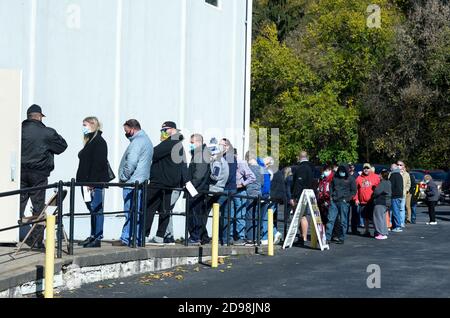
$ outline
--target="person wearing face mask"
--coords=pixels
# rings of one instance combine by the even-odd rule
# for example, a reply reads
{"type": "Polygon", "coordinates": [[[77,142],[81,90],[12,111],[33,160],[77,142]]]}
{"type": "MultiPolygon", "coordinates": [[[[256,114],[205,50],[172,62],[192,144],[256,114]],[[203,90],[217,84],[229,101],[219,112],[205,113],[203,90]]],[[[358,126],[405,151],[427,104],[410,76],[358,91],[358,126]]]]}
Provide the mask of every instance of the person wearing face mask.
{"type": "Polygon", "coordinates": [[[435,225],[437,224],[435,214],[435,207],[439,199],[439,192],[436,183],[435,183],[430,175],[424,175],[424,180],[426,184],[426,191],[425,189],[426,199],[425,199],[428,209],[429,217],[430,221],[425,224],[429,225],[435,225]]]}
{"type": "MultiPolygon", "coordinates": [[[[45,186],[48,184],[48,178],[54,169],[54,155],[62,154],[67,148],[67,144],[63,137],[58,134],[54,129],[45,126],[42,121],[45,116],[42,112],[41,106],[33,105],[27,109],[27,118],[22,124],[21,155],[21,189],[34,187],[45,186]]],[[[20,219],[24,217],[25,208],[30,198],[33,207],[32,211],[33,217],[39,216],[45,205],[45,190],[33,191],[35,192],[24,193],[20,195],[20,219]]],[[[43,238],[44,230],[43,225],[37,225],[36,229],[30,236],[25,243],[31,245],[36,241],[36,248],[44,248],[43,238]]],[[[20,232],[21,241],[27,234],[29,228],[23,227],[20,232]]]]}
{"type": "MultiPolygon", "coordinates": [[[[137,182],[142,183],[149,179],[151,166],[153,155],[153,144],[145,132],[138,121],[134,119],[130,119],[124,123],[123,127],[125,132],[125,136],[130,142],[122,158],[119,169],[119,182],[128,184],[137,182]]],[[[139,190],[138,197],[139,206],[135,207],[133,198],[134,194],[134,189],[126,186],[123,190],[124,208],[126,220],[121,235],[120,240],[113,243],[114,246],[125,246],[130,245],[133,234],[131,225],[132,223],[132,211],[136,208],[140,211],[141,207],[142,190],[139,190]]],[[[137,222],[138,224],[137,243],[141,245],[142,241],[140,226],[142,226],[138,218],[137,222]]]]}
{"type": "Polygon", "coordinates": [[[343,244],[345,240],[345,236],[347,227],[347,222],[349,210],[349,203],[356,193],[356,184],[354,178],[350,177],[347,169],[345,165],[340,165],[336,174],[331,182],[330,189],[331,204],[329,209],[328,222],[326,226],[326,235],[327,241],[331,240],[336,219],[339,213],[340,219],[340,225],[339,237],[336,241],[337,244],[343,244]]]}
{"type": "Polygon", "coordinates": [[[323,169],[323,173],[321,174],[321,178],[319,182],[318,193],[318,204],[323,224],[325,224],[325,226],[328,221],[328,213],[330,205],[330,185],[334,175],[334,172],[329,165],[325,165],[323,169]]]}
{"type": "Polygon", "coordinates": [[[205,204],[205,195],[200,193],[203,191],[208,191],[208,183],[210,172],[210,160],[211,154],[203,140],[203,136],[199,134],[192,134],[190,141],[190,148],[191,160],[188,169],[188,179],[200,194],[195,197],[190,199],[190,212],[188,222],[188,226],[190,237],[188,241],[189,244],[206,244],[210,241],[206,227],[207,224],[209,211],[205,204]]]}
{"type": "Polygon", "coordinates": [[[154,148],[153,160],[150,177],[150,186],[148,192],[147,207],[146,230],[146,236],[149,237],[155,214],[159,212],[158,226],[157,231],[155,236],[148,241],[150,245],[162,246],[166,244],[164,240],[165,234],[170,221],[171,204],[172,190],[167,190],[167,188],[176,188],[184,186],[188,175],[187,168],[187,161],[182,142],[184,138],[177,126],[175,122],[167,121],[162,124],[161,130],[161,143],[154,148]]]}
{"type": "Polygon", "coordinates": [[[391,173],[389,177],[389,181],[391,181],[392,192],[391,201],[391,206],[390,213],[392,213],[392,217],[390,218],[392,223],[392,232],[401,232],[403,231],[401,227],[402,223],[401,216],[401,205],[403,198],[404,188],[404,182],[401,174],[400,169],[397,164],[391,164],[391,173]]]}
{"type": "Polygon", "coordinates": [[[365,163],[363,166],[363,171],[361,175],[356,178],[356,182],[357,192],[355,198],[355,203],[359,208],[361,216],[364,220],[365,230],[364,236],[371,237],[369,230],[369,221],[373,219],[373,194],[374,190],[379,184],[381,180],[379,176],[372,172],[370,163],[365,163]]]}
{"type": "MultiPolygon", "coordinates": [[[[108,151],[107,144],[102,135],[101,126],[99,120],[95,117],[88,117],[83,120],[83,125],[82,129],[84,137],[84,148],[78,153],[79,160],[79,164],[76,176],[76,182],[90,182],[94,183],[101,182],[109,182],[108,163],[107,155],[108,151]]],[[[100,247],[103,236],[103,230],[104,218],[103,214],[104,190],[102,187],[89,187],[87,194],[82,190],[82,194],[84,198],[88,209],[91,214],[91,233],[89,237],[79,244],[85,248],[100,247]],[[86,201],[86,196],[90,196],[90,202],[86,201]]]]}

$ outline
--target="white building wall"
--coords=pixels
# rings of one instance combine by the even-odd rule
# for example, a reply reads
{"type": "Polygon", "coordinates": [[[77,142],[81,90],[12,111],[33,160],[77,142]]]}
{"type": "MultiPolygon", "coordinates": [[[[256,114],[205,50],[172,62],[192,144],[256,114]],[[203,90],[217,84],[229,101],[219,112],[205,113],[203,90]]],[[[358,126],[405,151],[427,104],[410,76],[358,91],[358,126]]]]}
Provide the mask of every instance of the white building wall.
{"type": "MultiPolygon", "coordinates": [[[[56,129],[67,141],[69,146],[66,152],[54,159],[56,167],[49,181],[68,180],[75,175],[78,164],[78,153],[82,147],[81,127],[83,118],[93,115],[99,117],[103,124],[104,135],[109,147],[109,160],[114,170],[118,169],[121,157],[128,144],[123,134],[122,124],[128,119],[137,118],[156,146],[159,142],[159,130],[163,121],[172,120],[177,122],[186,138],[197,131],[207,138],[228,136],[242,155],[244,144],[244,123],[246,31],[245,25],[247,1],[243,0],[220,0],[218,9],[202,0],[26,0],[20,1],[0,0],[0,68],[15,68],[23,70],[23,119],[29,105],[35,103],[42,106],[45,116],[44,124],[56,129]]],[[[118,238],[124,218],[107,217],[105,221],[105,238],[118,238]]],[[[106,194],[106,210],[122,210],[121,190],[109,190],[106,194]]],[[[89,218],[77,218],[75,238],[83,238],[89,234],[89,218]]],[[[176,236],[184,236],[184,220],[178,217],[174,220],[176,236]]],[[[81,196],[77,194],[77,212],[86,212],[81,196]]],[[[182,211],[184,204],[180,201],[175,210],[182,211]]],[[[65,212],[69,206],[67,198],[65,212]]],[[[156,229],[156,219],[152,233],[156,229]]]]}

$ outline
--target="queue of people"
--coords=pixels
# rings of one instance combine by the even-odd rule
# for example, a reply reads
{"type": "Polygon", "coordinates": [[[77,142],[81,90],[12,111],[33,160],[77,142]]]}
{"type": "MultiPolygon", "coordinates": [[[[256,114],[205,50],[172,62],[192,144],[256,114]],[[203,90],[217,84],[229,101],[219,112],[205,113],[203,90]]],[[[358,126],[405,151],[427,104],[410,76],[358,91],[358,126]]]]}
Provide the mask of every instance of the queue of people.
{"type": "MultiPolygon", "coordinates": [[[[130,184],[150,181],[146,202],[142,202],[143,194],[141,189],[137,194],[133,187],[123,187],[123,200],[125,220],[120,238],[112,244],[118,246],[130,246],[132,237],[136,236],[138,245],[144,240],[151,245],[174,244],[171,215],[175,205],[182,192],[173,190],[184,187],[189,181],[200,194],[192,197],[186,193],[190,211],[186,220],[189,232],[189,245],[209,244],[210,240],[206,226],[212,205],[217,202],[220,206],[220,240],[221,244],[252,245],[257,244],[257,232],[261,234],[261,244],[268,244],[267,212],[271,208],[275,215],[274,242],[278,244],[282,235],[277,229],[276,221],[280,205],[294,210],[304,189],[314,189],[318,198],[317,202],[326,231],[326,239],[343,245],[347,233],[360,234],[358,228],[364,228],[364,236],[372,237],[369,226],[372,221],[375,230],[373,237],[380,240],[388,238],[388,232],[402,232],[406,223],[415,223],[416,216],[417,190],[416,182],[402,160],[393,164],[390,171],[384,170],[378,176],[369,163],[364,164],[362,173],[358,175],[353,164],[325,165],[318,185],[314,178],[314,168],[305,151],[300,152],[298,165],[272,172],[274,161],[272,157],[260,158],[248,151],[245,155],[245,160],[239,160],[237,152],[228,138],[212,139],[208,145],[201,134],[190,135],[190,152],[186,154],[182,143],[184,138],[174,121],[165,121],[160,128],[160,143],[155,147],[137,120],[131,118],[122,125],[129,144],[122,157],[118,171],[119,183],[130,184]],[[133,233],[133,209],[141,210],[145,203],[147,210],[146,223],[142,224],[140,217],[136,220],[138,225],[137,233],[133,233]],[[156,235],[150,238],[154,217],[158,211],[159,216],[156,235]],[[187,165],[187,154],[192,158],[187,165]],[[136,196],[139,207],[134,207],[136,196]],[[141,235],[144,229],[146,238],[141,235]]],[[[42,122],[43,116],[41,106],[33,105],[27,110],[27,118],[22,125],[22,165],[21,188],[30,188],[48,184],[48,177],[54,168],[54,156],[63,153],[67,147],[66,141],[53,129],[46,127],[42,122]]],[[[87,117],[82,122],[84,144],[78,155],[80,159],[75,181],[86,183],[106,183],[116,178],[108,162],[108,147],[102,133],[100,121],[95,117],[87,117]]],[[[91,234],[78,245],[88,248],[100,247],[103,238],[105,189],[97,187],[82,187],[82,196],[91,215],[91,234]]],[[[45,190],[40,190],[21,195],[21,218],[30,197],[33,207],[33,216],[41,213],[45,203],[45,190]]],[[[431,225],[436,224],[434,208],[439,197],[436,185],[428,174],[424,179],[428,186],[426,191],[431,225]]],[[[303,245],[307,240],[309,208],[306,210],[300,222],[300,241],[303,245]]],[[[43,230],[28,241],[38,240],[37,248],[43,247],[43,230]]]]}

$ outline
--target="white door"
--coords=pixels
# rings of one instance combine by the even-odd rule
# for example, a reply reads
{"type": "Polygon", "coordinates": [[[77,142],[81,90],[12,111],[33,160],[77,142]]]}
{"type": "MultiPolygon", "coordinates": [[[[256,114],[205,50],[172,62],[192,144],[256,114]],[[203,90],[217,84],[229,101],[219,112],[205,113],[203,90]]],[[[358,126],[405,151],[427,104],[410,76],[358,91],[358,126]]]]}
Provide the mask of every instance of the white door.
{"type": "MultiPolygon", "coordinates": [[[[2,119],[2,131],[0,134],[0,193],[16,190],[20,188],[20,157],[21,135],[21,119],[22,73],[18,70],[4,70],[0,69],[0,108],[2,119]]],[[[20,200],[20,195],[0,198],[0,229],[16,225],[19,216],[20,200]]],[[[0,232],[0,243],[12,243],[18,241],[18,229],[14,229],[6,232],[0,232]]]]}

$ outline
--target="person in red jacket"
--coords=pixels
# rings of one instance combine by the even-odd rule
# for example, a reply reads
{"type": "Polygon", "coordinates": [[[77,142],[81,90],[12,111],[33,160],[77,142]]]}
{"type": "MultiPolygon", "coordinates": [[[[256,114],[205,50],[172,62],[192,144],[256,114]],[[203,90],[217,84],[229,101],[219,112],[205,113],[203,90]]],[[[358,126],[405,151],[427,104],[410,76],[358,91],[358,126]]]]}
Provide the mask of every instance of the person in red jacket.
{"type": "Polygon", "coordinates": [[[331,166],[325,165],[323,169],[323,172],[320,179],[318,189],[318,204],[323,224],[326,224],[328,220],[328,212],[330,205],[330,185],[334,174],[331,166]]]}
{"type": "Polygon", "coordinates": [[[369,222],[372,218],[373,210],[373,193],[375,188],[379,185],[380,181],[380,177],[371,170],[372,166],[368,163],[363,164],[363,171],[361,175],[356,178],[356,182],[357,192],[354,198],[356,205],[360,207],[360,212],[362,217],[364,218],[365,230],[364,236],[372,237],[369,231],[369,222]]]}

